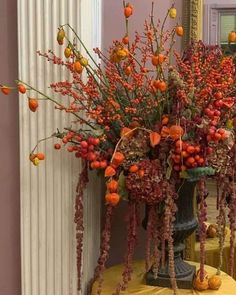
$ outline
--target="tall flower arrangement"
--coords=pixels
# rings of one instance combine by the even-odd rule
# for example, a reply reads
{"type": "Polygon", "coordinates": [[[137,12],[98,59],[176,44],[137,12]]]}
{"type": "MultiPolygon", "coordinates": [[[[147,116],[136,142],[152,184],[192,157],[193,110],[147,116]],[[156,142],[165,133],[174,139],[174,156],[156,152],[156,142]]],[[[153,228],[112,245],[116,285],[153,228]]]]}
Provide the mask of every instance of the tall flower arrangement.
{"type": "MultiPolygon", "coordinates": [[[[199,229],[201,246],[200,283],[204,278],[204,244],[206,233],[205,223],[207,216],[205,199],[207,195],[205,182],[208,177],[216,179],[218,188],[217,205],[219,209],[218,226],[221,233],[220,244],[222,250],[223,244],[223,230],[225,226],[225,208],[230,207],[229,219],[231,232],[230,269],[233,274],[234,243],[236,226],[236,204],[234,168],[236,164],[235,135],[235,103],[236,99],[235,70],[232,57],[225,57],[218,46],[206,46],[201,42],[192,43],[181,56],[173,50],[176,38],[181,38],[184,34],[182,26],[176,24],[171,31],[165,31],[165,23],[168,17],[175,18],[177,13],[174,5],[169,9],[162,23],[154,21],[154,3],[149,20],[144,23],[143,33],[136,33],[131,43],[129,32],[129,20],[134,12],[132,5],[123,0],[126,31],[120,40],[114,41],[106,55],[98,48],[94,49],[101,62],[97,64],[79,36],[70,25],[62,25],[58,30],[57,41],[64,49],[65,59],[59,58],[50,50],[46,53],[37,53],[49,61],[67,70],[70,74],[70,79],[50,84],[55,96],[50,97],[19,79],[17,87],[19,92],[24,93],[35,91],[35,98],[28,97],[28,104],[32,113],[41,109],[36,94],[54,103],[57,109],[75,116],[70,128],[55,132],[52,136],[59,140],[53,145],[57,151],[63,146],[83,162],[83,168],[79,179],[75,204],[75,214],[77,249],[78,289],[81,284],[81,264],[83,245],[83,193],[88,181],[88,170],[99,170],[105,176],[107,192],[104,198],[106,206],[105,222],[102,234],[100,255],[94,278],[99,281],[97,293],[101,294],[104,271],[109,254],[113,212],[121,201],[126,200],[128,213],[127,230],[127,252],[122,282],[118,284],[114,294],[119,294],[131,280],[133,255],[137,239],[137,228],[140,224],[140,207],[144,205],[148,206],[146,258],[146,271],[154,265],[156,273],[164,262],[166,244],[169,252],[169,273],[174,293],[178,294],[175,277],[173,239],[173,226],[177,209],[176,202],[178,195],[177,187],[188,181],[197,181],[199,229]],[[67,31],[72,31],[77,42],[68,40],[67,31]],[[80,45],[85,49],[86,55],[82,55],[79,49],[80,45]]],[[[45,155],[38,151],[38,144],[30,155],[30,159],[36,167],[45,155]]],[[[1,85],[1,91],[7,95],[13,88],[1,85]]]]}

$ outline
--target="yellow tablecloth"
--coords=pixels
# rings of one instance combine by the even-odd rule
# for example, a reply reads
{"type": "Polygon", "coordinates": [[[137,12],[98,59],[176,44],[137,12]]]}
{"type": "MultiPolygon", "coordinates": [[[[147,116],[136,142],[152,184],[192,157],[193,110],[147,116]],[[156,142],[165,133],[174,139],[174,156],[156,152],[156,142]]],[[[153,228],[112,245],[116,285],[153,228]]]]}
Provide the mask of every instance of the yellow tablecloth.
{"type": "MultiPolygon", "coordinates": [[[[144,276],[144,269],[145,269],[143,261],[134,262],[134,270],[131,282],[130,282],[127,290],[120,293],[123,294],[152,295],[158,294],[163,295],[173,295],[173,291],[168,288],[154,287],[145,285],[144,276]]],[[[202,294],[203,295],[232,295],[236,294],[236,282],[231,277],[226,274],[222,272],[221,279],[222,277],[222,285],[219,290],[215,291],[211,290],[207,290],[203,292],[199,292],[194,290],[188,290],[180,289],[179,292],[180,295],[202,294]]],[[[104,274],[104,281],[102,295],[112,295],[115,289],[117,284],[121,278],[121,274],[123,270],[123,265],[117,265],[106,270],[104,274]]],[[[216,269],[206,265],[206,270],[210,276],[216,273],[216,269]]],[[[97,284],[95,283],[92,290],[92,295],[96,295],[96,290],[97,284]]],[[[199,263],[190,262],[193,264],[199,267],[199,263]]]]}
{"type": "MultiPolygon", "coordinates": [[[[209,237],[206,241],[205,247],[206,255],[206,259],[205,263],[213,267],[217,268],[219,263],[219,245],[218,238],[213,238],[209,239],[209,237]]],[[[225,243],[223,251],[223,258],[222,271],[228,273],[229,260],[230,252],[230,243],[229,241],[230,237],[229,232],[226,237],[225,243]]],[[[192,257],[189,258],[192,260],[198,262],[200,258],[200,243],[196,241],[195,248],[195,252],[192,257]]],[[[234,277],[236,280],[236,244],[235,247],[235,255],[234,259],[235,271],[234,277]]],[[[235,293],[236,295],[236,290],[235,293]]]]}

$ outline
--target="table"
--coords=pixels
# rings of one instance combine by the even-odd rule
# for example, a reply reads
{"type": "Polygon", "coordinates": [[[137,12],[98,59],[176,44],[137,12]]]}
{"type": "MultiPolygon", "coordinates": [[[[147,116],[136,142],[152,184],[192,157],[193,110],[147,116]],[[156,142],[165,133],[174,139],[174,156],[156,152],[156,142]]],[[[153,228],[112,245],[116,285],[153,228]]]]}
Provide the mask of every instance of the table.
{"type": "MultiPolygon", "coordinates": [[[[206,241],[205,247],[206,253],[206,259],[205,263],[213,267],[217,268],[219,263],[219,245],[218,238],[208,238],[206,241]]],[[[230,244],[229,239],[230,241],[230,234],[228,229],[228,231],[225,240],[225,244],[223,250],[223,258],[222,271],[228,273],[228,269],[230,252],[230,244]]],[[[192,254],[192,257],[189,258],[194,261],[199,262],[200,258],[200,243],[196,241],[195,246],[195,253],[192,254]]],[[[236,244],[235,247],[235,255],[234,260],[235,270],[234,277],[236,280],[236,244]]]]}
{"type": "MultiPolygon", "coordinates": [[[[133,294],[140,295],[173,295],[173,291],[168,288],[154,287],[145,285],[144,276],[145,268],[144,261],[135,261],[133,265],[134,269],[131,282],[130,282],[127,290],[120,293],[123,295],[133,294]]],[[[211,290],[207,290],[203,292],[199,292],[195,290],[188,290],[180,289],[179,292],[180,295],[198,295],[202,294],[207,295],[233,295],[236,289],[236,281],[226,274],[222,272],[221,279],[222,277],[222,285],[219,290],[215,291],[211,290]]],[[[102,295],[109,295],[113,294],[117,284],[121,278],[121,274],[123,270],[123,265],[119,265],[111,267],[104,272],[104,281],[102,295]]],[[[206,265],[206,270],[210,276],[216,273],[216,269],[212,267],[206,265]]],[[[96,295],[96,290],[97,284],[95,283],[92,289],[92,295],[96,295]]],[[[199,268],[199,264],[194,262],[189,262],[192,264],[197,266],[197,270],[199,268]]]]}

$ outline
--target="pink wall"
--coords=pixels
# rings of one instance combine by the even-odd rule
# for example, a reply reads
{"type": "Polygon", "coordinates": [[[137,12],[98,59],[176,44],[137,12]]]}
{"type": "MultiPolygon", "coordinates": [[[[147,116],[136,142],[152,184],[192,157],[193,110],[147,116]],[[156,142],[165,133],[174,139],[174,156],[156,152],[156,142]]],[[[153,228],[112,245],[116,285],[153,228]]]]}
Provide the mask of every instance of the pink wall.
{"type": "MultiPolygon", "coordinates": [[[[125,26],[123,12],[123,1],[113,0],[103,0],[103,33],[102,44],[103,48],[108,48],[114,38],[119,40],[123,37],[125,30],[125,26]]],[[[125,203],[122,203],[116,211],[115,218],[114,218],[110,257],[108,265],[111,265],[122,262],[126,249],[126,229],[124,220],[126,215],[126,211],[127,207],[125,203]]],[[[130,0],[129,2],[134,5],[134,13],[130,20],[130,32],[137,31],[141,32],[142,30],[144,21],[149,18],[152,0],[130,0]]],[[[172,0],[168,0],[162,1],[158,0],[154,0],[155,6],[154,14],[158,20],[158,18],[163,19],[167,11],[171,6],[173,2],[172,0]]],[[[135,259],[144,258],[145,248],[145,231],[140,227],[139,239],[135,259]]],[[[182,11],[182,0],[177,0],[175,1],[178,14],[177,22],[181,23],[182,11]]],[[[176,21],[169,18],[166,24],[166,28],[172,28],[176,21]]],[[[179,51],[181,47],[180,39],[178,40],[175,47],[179,51]]]]}
{"type": "MultiPolygon", "coordinates": [[[[125,25],[123,13],[123,0],[103,0],[103,35],[102,44],[104,48],[108,48],[111,43],[112,39],[121,39],[125,32],[125,25]]],[[[141,32],[143,28],[143,24],[145,19],[149,19],[151,8],[151,3],[154,1],[155,8],[154,13],[156,19],[160,18],[162,20],[166,14],[167,10],[171,7],[172,3],[175,2],[178,13],[177,20],[181,23],[182,11],[182,0],[175,0],[177,1],[169,0],[162,1],[158,0],[131,0],[127,1],[134,5],[134,13],[130,20],[130,32],[138,31],[141,32]]],[[[171,28],[177,21],[168,18],[166,25],[167,28],[171,28]]],[[[179,49],[180,47],[180,42],[177,42],[176,48],[179,49]]]]}
{"type": "MultiPolygon", "coordinates": [[[[18,101],[16,92],[6,97],[0,94],[0,107],[1,111],[0,122],[1,139],[0,152],[0,240],[0,294],[5,295],[21,295],[20,286],[20,205],[19,182],[19,143],[18,120],[18,101]]],[[[17,6],[17,0],[1,0],[0,19],[0,38],[1,42],[0,51],[1,62],[0,71],[0,81],[7,84],[13,82],[17,77],[17,16],[16,12],[17,6]]]]}
{"type": "MultiPolygon", "coordinates": [[[[19,182],[19,143],[18,120],[18,105],[17,94],[13,93],[7,97],[0,96],[0,109],[2,110],[0,118],[1,135],[0,156],[1,167],[0,172],[0,258],[1,265],[0,270],[0,294],[7,295],[20,295],[20,205],[19,182]]],[[[17,77],[17,17],[16,13],[17,7],[17,0],[1,0],[0,19],[0,36],[1,40],[0,53],[1,60],[0,75],[0,81],[7,84],[13,82],[17,77]]],[[[112,0],[103,0],[103,47],[108,47],[112,39],[122,37],[124,33],[124,29],[122,13],[122,1],[112,0]]],[[[112,243],[111,264],[122,261],[125,247],[125,228],[120,226],[125,215],[124,204],[117,211],[114,227],[114,236],[112,243]]],[[[151,4],[151,0],[129,0],[135,5],[135,13],[132,19],[131,26],[131,30],[141,30],[144,19],[149,15],[151,4]]],[[[171,0],[162,1],[155,0],[156,4],[155,13],[157,17],[162,17],[171,4],[171,0]]],[[[142,229],[141,237],[137,256],[141,257],[143,252],[144,232],[142,229]]],[[[182,0],[176,0],[176,5],[180,16],[182,10],[181,5],[182,0]]],[[[171,19],[167,25],[171,25],[171,19]]]]}

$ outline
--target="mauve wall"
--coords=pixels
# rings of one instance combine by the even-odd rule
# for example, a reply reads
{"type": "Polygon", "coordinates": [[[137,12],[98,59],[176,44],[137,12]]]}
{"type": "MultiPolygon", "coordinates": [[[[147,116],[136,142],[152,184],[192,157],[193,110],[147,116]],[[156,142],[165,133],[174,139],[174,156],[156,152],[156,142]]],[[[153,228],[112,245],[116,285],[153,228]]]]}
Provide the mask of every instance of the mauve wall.
{"type": "MultiPolygon", "coordinates": [[[[0,269],[0,294],[5,295],[20,295],[20,207],[19,184],[19,144],[18,121],[18,109],[17,94],[15,93],[6,97],[0,96],[0,107],[1,111],[0,122],[1,134],[0,157],[1,168],[0,169],[0,260],[1,264],[0,269]]],[[[0,38],[1,42],[0,51],[1,62],[0,73],[0,81],[4,83],[10,83],[17,78],[17,0],[1,0],[0,19],[0,38]]],[[[113,38],[122,38],[124,32],[124,25],[122,13],[122,0],[103,0],[103,47],[107,48],[113,38]]],[[[119,225],[124,224],[123,220],[125,215],[124,205],[117,210],[115,220],[110,263],[114,264],[122,261],[125,247],[125,228],[119,225]]],[[[131,30],[141,30],[144,19],[149,15],[152,0],[131,0],[135,7],[135,11],[134,15],[131,19],[131,30]]],[[[167,0],[163,1],[155,0],[156,7],[155,14],[158,17],[162,17],[173,1],[167,0]]],[[[143,244],[141,240],[138,249],[138,257],[142,257],[143,251],[143,244]]],[[[182,10],[181,5],[182,0],[176,0],[176,6],[180,15],[182,10]]],[[[167,24],[169,27],[173,21],[169,20],[167,24]]],[[[143,231],[141,236],[145,236],[143,231]]]]}
{"type": "MultiPolygon", "coordinates": [[[[0,108],[1,112],[0,119],[0,208],[0,294],[5,295],[21,295],[20,286],[20,205],[19,182],[19,143],[18,120],[18,102],[17,93],[15,92],[7,97],[0,94],[0,108]]],[[[0,17],[0,38],[1,42],[0,51],[1,64],[0,69],[0,81],[7,84],[11,84],[17,77],[17,4],[17,0],[1,0],[0,17]]]]}
{"type": "MultiPolygon", "coordinates": [[[[103,34],[102,42],[103,48],[108,48],[114,38],[119,40],[125,35],[125,25],[123,13],[123,0],[103,0],[103,34]]],[[[127,205],[122,202],[116,210],[114,219],[112,236],[110,257],[108,265],[112,265],[118,263],[122,263],[126,249],[126,229],[124,220],[126,216],[127,205]]],[[[138,31],[142,32],[144,20],[149,18],[152,0],[130,0],[129,2],[134,5],[134,13],[132,17],[130,17],[130,32],[138,31]]],[[[162,1],[158,0],[154,0],[155,6],[154,14],[156,19],[163,19],[167,11],[171,6],[173,2],[172,0],[168,0],[162,1]]],[[[138,246],[137,244],[135,259],[139,259],[144,257],[145,249],[145,231],[140,227],[138,246]]],[[[181,24],[182,8],[182,0],[177,0],[175,1],[178,14],[177,20],[181,24]]],[[[166,25],[166,29],[171,28],[177,21],[168,18],[166,25]]],[[[176,49],[180,50],[181,46],[180,39],[177,38],[176,49]]]]}

